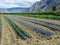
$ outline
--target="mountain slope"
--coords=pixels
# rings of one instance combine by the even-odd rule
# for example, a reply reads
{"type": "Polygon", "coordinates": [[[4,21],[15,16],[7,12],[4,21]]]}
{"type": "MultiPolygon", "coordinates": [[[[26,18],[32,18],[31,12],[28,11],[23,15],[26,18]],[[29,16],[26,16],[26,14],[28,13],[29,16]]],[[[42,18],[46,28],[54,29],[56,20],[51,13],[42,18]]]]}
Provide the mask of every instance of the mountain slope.
{"type": "Polygon", "coordinates": [[[18,7],[14,7],[12,8],[0,8],[0,12],[6,12],[4,13],[8,12],[11,13],[15,13],[18,12],[16,13],[23,12],[28,12],[29,10],[29,8],[18,7]]]}
{"type": "Polygon", "coordinates": [[[28,12],[29,10],[29,8],[25,8],[17,7],[13,7],[15,8],[11,8],[7,9],[9,13],[10,12],[28,12]]]}
{"type": "Polygon", "coordinates": [[[41,0],[40,2],[36,2],[35,4],[30,7],[30,12],[35,12],[39,11],[37,12],[42,11],[52,11],[53,6],[56,6],[58,11],[60,8],[60,0],[41,0]]]}

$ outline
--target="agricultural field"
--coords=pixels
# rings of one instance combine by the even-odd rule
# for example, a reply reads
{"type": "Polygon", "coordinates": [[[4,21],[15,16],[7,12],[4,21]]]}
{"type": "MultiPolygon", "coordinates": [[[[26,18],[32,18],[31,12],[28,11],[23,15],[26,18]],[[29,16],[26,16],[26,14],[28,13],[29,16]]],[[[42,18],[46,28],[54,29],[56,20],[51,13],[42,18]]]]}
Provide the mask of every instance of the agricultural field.
{"type": "Polygon", "coordinates": [[[51,15],[44,14],[46,15],[42,14],[38,14],[40,15],[34,14],[36,15],[32,14],[27,14],[29,15],[23,14],[1,14],[0,17],[0,45],[60,45],[60,16],[58,15],[54,15],[52,14],[53,15],[49,14],[51,15]]]}

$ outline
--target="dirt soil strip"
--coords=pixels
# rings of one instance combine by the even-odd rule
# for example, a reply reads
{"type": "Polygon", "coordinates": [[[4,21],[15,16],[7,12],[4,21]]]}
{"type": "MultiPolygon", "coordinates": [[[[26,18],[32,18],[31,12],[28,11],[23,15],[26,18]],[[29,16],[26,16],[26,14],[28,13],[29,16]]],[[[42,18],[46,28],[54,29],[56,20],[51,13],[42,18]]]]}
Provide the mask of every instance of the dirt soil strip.
{"type": "Polygon", "coordinates": [[[17,42],[13,34],[15,32],[11,33],[13,32],[8,28],[10,28],[9,25],[8,26],[6,21],[2,16],[2,21],[3,19],[2,24],[3,22],[2,34],[1,45],[18,45],[16,44],[17,42]]]}

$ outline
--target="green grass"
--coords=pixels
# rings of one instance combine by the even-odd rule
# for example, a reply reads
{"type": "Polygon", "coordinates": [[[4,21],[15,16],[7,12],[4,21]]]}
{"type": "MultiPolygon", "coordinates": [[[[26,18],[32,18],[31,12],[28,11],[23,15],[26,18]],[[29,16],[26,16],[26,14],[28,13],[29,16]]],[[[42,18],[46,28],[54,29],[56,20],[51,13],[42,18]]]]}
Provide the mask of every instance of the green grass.
{"type": "Polygon", "coordinates": [[[49,15],[28,15],[28,17],[32,17],[39,18],[50,19],[54,19],[59,20],[60,18],[60,16],[55,16],[51,15],[47,16],[49,15]]]}

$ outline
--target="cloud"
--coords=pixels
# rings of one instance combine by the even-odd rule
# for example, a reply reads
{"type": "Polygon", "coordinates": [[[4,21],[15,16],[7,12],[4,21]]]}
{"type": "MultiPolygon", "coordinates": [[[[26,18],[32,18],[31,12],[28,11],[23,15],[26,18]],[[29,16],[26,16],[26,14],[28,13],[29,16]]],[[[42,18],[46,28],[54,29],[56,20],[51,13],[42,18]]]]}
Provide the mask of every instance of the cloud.
{"type": "Polygon", "coordinates": [[[36,1],[40,1],[38,0],[0,0],[0,7],[5,8],[17,7],[29,7],[35,3],[36,1]]]}
{"type": "Polygon", "coordinates": [[[19,5],[13,4],[1,3],[0,4],[1,9],[2,8],[6,8],[15,7],[19,7],[19,5]],[[4,6],[4,4],[5,4],[5,5],[4,6]]]}

